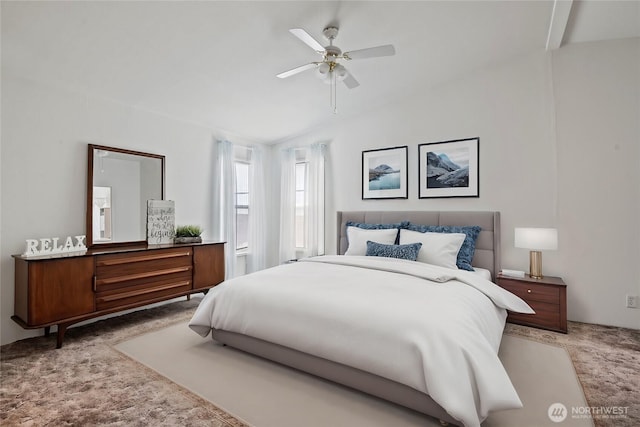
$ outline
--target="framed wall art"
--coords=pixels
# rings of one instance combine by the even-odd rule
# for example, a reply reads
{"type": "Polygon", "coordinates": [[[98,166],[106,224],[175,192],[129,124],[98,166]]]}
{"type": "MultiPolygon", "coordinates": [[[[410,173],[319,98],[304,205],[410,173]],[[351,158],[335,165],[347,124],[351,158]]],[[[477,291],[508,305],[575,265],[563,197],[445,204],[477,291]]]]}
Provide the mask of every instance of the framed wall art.
{"type": "Polygon", "coordinates": [[[421,144],[418,146],[419,154],[419,198],[479,197],[479,137],[473,138],[421,144]]]}
{"type": "Polygon", "coordinates": [[[382,149],[362,151],[362,199],[408,199],[408,171],[407,167],[408,159],[408,146],[400,146],[382,149]]]}

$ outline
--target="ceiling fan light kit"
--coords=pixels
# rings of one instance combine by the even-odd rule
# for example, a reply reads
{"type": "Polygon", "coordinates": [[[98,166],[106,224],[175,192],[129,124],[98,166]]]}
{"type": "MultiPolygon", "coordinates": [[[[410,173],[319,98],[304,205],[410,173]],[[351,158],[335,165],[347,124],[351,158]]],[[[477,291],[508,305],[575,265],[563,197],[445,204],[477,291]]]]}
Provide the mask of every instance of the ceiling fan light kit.
{"type": "Polygon", "coordinates": [[[299,28],[289,29],[291,33],[323,57],[322,61],[312,62],[281,73],[276,76],[279,78],[286,78],[304,71],[315,68],[317,77],[321,79],[327,84],[331,84],[331,99],[330,103],[334,113],[337,113],[336,90],[336,81],[342,81],[348,89],[352,89],[360,85],[358,82],[348,70],[343,65],[339,63],[339,60],[348,60],[369,58],[385,56],[391,56],[395,54],[395,49],[393,45],[385,45],[357,50],[343,53],[339,47],[333,45],[333,41],[337,36],[339,31],[338,27],[332,26],[328,26],[323,30],[323,34],[330,44],[324,47],[303,29],[299,28]]]}

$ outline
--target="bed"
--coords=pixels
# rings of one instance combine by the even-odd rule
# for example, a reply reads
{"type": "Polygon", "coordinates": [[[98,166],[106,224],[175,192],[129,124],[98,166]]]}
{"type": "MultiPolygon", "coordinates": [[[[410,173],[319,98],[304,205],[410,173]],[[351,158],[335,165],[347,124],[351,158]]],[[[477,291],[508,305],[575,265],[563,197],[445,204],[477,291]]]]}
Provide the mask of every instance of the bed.
{"type": "Polygon", "coordinates": [[[383,212],[337,212],[337,254],[302,260],[226,281],[206,294],[188,326],[204,337],[210,333],[216,341],[388,400],[456,425],[478,426],[492,411],[522,407],[521,402],[497,356],[506,318],[506,309],[527,313],[533,312],[525,302],[487,280],[482,274],[495,277],[500,265],[500,212],[454,212],[387,211],[383,212]],[[381,257],[342,255],[349,252],[348,224],[412,224],[442,226],[480,226],[481,230],[477,237],[472,265],[484,273],[459,270],[413,261],[381,257]]]}

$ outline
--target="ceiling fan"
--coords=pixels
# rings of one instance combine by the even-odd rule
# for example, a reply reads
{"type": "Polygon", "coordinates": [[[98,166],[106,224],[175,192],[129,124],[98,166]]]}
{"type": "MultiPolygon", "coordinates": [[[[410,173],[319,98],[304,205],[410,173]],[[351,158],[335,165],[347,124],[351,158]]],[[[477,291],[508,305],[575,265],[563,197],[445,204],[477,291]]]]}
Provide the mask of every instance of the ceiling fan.
{"type": "Polygon", "coordinates": [[[289,29],[291,33],[323,57],[321,61],[317,61],[306,64],[278,74],[277,77],[283,79],[310,69],[316,69],[317,76],[327,83],[332,85],[332,104],[335,112],[335,92],[336,80],[343,82],[347,88],[352,89],[360,85],[359,83],[353,76],[339,61],[387,56],[391,56],[395,54],[395,48],[391,44],[345,52],[332,43],[337,36],[339,31],[338,27],[332,26],[328,26],[323,30],[323,34],[330,44],[324,47],[303,29],[299,28],[289,29]]]}

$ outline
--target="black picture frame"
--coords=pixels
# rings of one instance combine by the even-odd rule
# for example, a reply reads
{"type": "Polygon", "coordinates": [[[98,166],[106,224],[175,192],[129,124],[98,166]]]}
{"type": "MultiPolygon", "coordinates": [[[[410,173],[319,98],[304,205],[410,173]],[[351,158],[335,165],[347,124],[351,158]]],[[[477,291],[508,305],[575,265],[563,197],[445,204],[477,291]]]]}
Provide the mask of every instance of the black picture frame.
{"type": "Polygon", "coordinates": [[[377,199],[408,199],[408,146],[397,146],[382,149],[368,150],[362,152],[362,200],[377,199]]]}
{"type": "Polygon", "coordinates": [[[419,160],[418,165],[418,193],[419,199],[434,198],[479,197],[479,147],[480,137],[419,144],[418,149],[419,160]]]}

